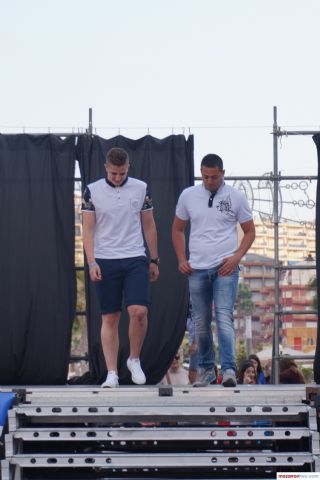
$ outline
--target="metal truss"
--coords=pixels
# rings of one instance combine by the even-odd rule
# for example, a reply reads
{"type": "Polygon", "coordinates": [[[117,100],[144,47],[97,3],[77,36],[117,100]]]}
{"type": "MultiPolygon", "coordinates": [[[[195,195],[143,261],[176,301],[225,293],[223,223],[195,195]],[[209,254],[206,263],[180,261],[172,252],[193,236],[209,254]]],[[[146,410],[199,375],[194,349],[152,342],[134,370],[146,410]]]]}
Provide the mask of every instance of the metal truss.
{"type": "Polygon", "coordinates": [[[60,479],[119,478],[149,480],[153,478],[171,479],[175,478],[194,479],[220,478],[229,479],[246,478],[257,479],[274,478],[277,471],[316,471],[320,466],[320,458],[317,408],[320,388],[314,387],[310,390],[305,386],[244,386],[228,389],[216,385],[206,388],[170,387],[170,396],[163,396],[163,387],[123,387],[103,390],[95,387],[69,388],[31,388],[20,394],[22,399],[9,413],[8,432],[5,437],[6,458],[1,463],[2,480],[20,480],[36,478],[60,479]]]}

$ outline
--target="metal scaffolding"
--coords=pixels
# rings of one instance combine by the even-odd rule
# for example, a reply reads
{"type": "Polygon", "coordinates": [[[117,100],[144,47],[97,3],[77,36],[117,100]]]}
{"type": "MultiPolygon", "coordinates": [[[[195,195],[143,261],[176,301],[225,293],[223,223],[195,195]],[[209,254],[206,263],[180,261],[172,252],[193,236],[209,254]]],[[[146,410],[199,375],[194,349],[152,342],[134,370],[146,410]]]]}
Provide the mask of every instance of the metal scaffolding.
{"type": "MultiPolygon", "coordinates": [[[[278,141],[282,136],[313,135],[320,133],[320,131],[289,131],[281,130],[277,122],[277,109],[276,105],[273,109],[273,171],[274,193],[273,198],[274,202],[273,207],[274,235],[274,248],[275,288],[275,302],[274,321],[273,344],[273,352],[272,379],[273,383],[279,383],[279,361],[281,357],[279,350],[279,332],[281,324],[281,316],[284,312],[281,305],[280,298],[280,271],[288,269],[288,265],[281,265],[279,259],[279,207],[278,203],[279,195],[279,185],[281,180],[286,179],[294,179],[297,177],[282,177],[278,169],[278,141]]],[[[313,179],[318,180],[318,176],[314,176],[310,177],[299,177],[302,179],[313,179]]],[[[293,311],[286,311],[286,314],[298,314],[303,312],[293,311]]],[[[290,266],[289,269],[301,269],[301,266],[290,266]]],[[[297,360],[300,356],[295,356],[297,360]]],[[[316,268],[314,266],[307,268],[316,268]]],[[[310,314],[315,312],[309,311],[310,314]]],[[[305,310],[303,313],[306,314],[305,310]]]]}
{"type": "MultiPolygon", "coordinates": [[[[279,224],[281,219],[279,217],[279,206],[280,182],[284,180],[304,180],[309,181],[318,179],[318,175],[310,176],[283,176],[279,170],[278,144],[280,138],[291,136],[310,136],[320,133],[320,130],[291,130],[282,130],[278,124],[277,115],[277,107],[273,106],[273,171],[268,176],[264,175],[258,176],[225,176],[226,180],[250,181],[253,180],[267,180],[273,184],[273,211],[272,218],[274,233],[274,264],[275,278],[274,285],[275,297],[274,316],[272,366],[272,383],[279,383],[279,361],[282,357],[279,348],[279,335],[281,324],[281,316],[285,313],[286,315],[301,314],[315,314],[314,310],[303,311],[291,310],[285,310],[282,308],[280,294],[280,279],[281,271],[288,270],[316,269],[313,265],[308,266],[302,265],[282,265],[279,258],[279,224]]],[[[83,132],[63,132],[55,133],[56,136],[67,137],[71,135],[95,135],[93,125],[93,112],[91,107],[88,111],[88,128],[83,132]]],[[[313,356],[302,356],[296,355],[290,357],[296,359],[313,359],[313,356]]],[[[70,361],[87,360],[87,357],[76,356],[70,361]]],[[[86,315],[86,311],[77,311],[75,315],[86,315]]],[[[77,266],[75,270],[84,270],[84,266],[77,266]]],[[[201,177],[196,176],[194,180],[201,180],[201,177]]],[[[75,178],[75,181],[81,182],[81,178],[75,178]]],[[[37,135],[40,133],[32,133],[32,135],[37,135]]]]}
{"type": "MultiPolygon", "coordinates": [[[[226,176],[224,180],[238,180],[242,181],[259,180],[267,180],[273,183],[273,213],[272,218],[274,233],[274,261],[275,279],[274,284],[275,298],[274,317],[272,365],[272,383],[279,384],[279,361],[282,357],[279,348],[279,335],[281,324],[281,317],[284,313],[289,315],[298,314],[312,314],[317,313],[313,310],[304,311],[290,310],[285,310],[282,308],[280,294],[280,277],[281,271],[288,270],[296,270],[315,269],[315,266],[295,265],[282,265],[279,258],[279,225],[280,221],[279,214],[279,206],[280,182],[284,180],[318,180],[318,176],[283,176],[279,170],[278,145],[279,139],[283,136],[314,135],[320,132],[320,130],[314,131],[295,131],[282,130],[277,123],[277,107],[273,107],[273,172],[267,176],[226,176]]],[[[312,359],[315,357],[306,355],[302,356],[297,355],[288,357],[295,359],[312,359]]],[[[201,177],[195,177],[195,180],[201,180],[201,177]]]]}
{"type": "MultiPolygon", "coordinates": [[[[282,357],[280,353],[280,338],[279,334],[281,326],[281,317],[284,313],[289,315],[298,314],[315,314],[314,310],[303,311],[291,310],[283,310],[281,302],[281,296],[280,281],[281,271],[290,270],[295,270],[316,269],[315,265],[306,266],[304,265],[282,265],[279,258],[279,224],[281,219],[279,217],[279,204],[280,182],[284,180],[304,180],[309,181],[314,180],[318,180],[318,176],[307,176],[281,175],[279,168],[279,158],[278,154],[279,146],[279,139],[284,136],[300,136],[298,135],[311,136],[320,133],[320,130],[309,130],[303,131],[291,130],[282,130],[278,123],[277,116],[277,107],[273,106],[273,170],[267,178],[265,175],[259,176],[226,176],[225,180],[238,180],[242,181],[261,180],[267,180],[273,183],[273,207],[274,251],[274,267],[275,275],[274,285],[275,297],[273,338],[272,349],[272,383],[279,384],[279,362],[282,357]]],[[[93,115],[92,108],[89,108],[89,120],[87,134],[93,135],[93,115]]],[[[314,355],[302,355],[288,356],[294,359],[313,359],[314,355]]],[[[194,180],[201,180],[201,177],[196,176],[194,180]]]]}

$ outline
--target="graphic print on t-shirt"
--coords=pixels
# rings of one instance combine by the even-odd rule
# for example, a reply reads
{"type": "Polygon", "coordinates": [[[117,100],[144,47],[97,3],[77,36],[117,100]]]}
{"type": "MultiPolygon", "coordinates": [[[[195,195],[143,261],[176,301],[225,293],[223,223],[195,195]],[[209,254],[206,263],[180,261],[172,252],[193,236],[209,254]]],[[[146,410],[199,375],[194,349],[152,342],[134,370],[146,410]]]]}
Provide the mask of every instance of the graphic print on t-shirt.
{"type": "Polygon", "coordinates": [[[232,203],[230,195],[228,195],[228,196],[221,199],[216,207],[220,212],[229,215],[234,213],[232,210],[232,203]]]}

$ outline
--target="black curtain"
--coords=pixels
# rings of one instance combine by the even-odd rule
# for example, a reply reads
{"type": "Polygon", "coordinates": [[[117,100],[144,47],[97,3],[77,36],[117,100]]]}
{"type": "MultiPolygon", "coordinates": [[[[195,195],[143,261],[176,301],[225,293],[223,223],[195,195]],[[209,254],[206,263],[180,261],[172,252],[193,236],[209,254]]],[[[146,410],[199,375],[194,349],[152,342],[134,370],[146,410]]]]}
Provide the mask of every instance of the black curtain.
{"type": "Polygon", "coordinates": [[[0,247],[1,265],[0,288],[0,385],[45,384],[61,384],[66,383],[70,352],[71,329],[75,311],[76,286],[74,268],[74,189],[75,137],[70,137],[64,140],[53,135],[41,135],[37,136],[21,135],[0,135],[0,202],[1,206],[0,227],[0,247]]]}
{"type": "MultiPolygon", "coordinates": [[[[159,254],[161,259],[159,280],[151,287],[151,304],[148,330],[141,355],[141,362],[147,377],[147,384],[153,384],[159,382],[166,372],[184,336],[189,296],[186,278],[178,272],[176,258],[171,239],[171,228],[178,196],[184,188],[193,184],[194,178],[193,153],[193,135],[187,139],[182,135],[173,135],[161,140],[148,135],[138,140],[133,140],[120,136],[107,140],[96,136],[92,137],[84,136],[78,140],[78,156],[83,186],[104,176],[104,164],[106,152],[113,147],[122,147],[128,151],[131,165],[129,175],[146,181],[150,188],[154,206],[154,215],[158,232],[159,254]]],[[[86,271],[86,291],[90,372],[93,381],[100,382],[107,373],[100,343],[100,331],[101,321],[93,284],[88,279],[88,271],[86,271]]],[[[128,328],[128,319],[125,312],[120,321],[120,347],[118,364],[120,383],[126,384],[130,383],[130,376],[125,364],[129,353],[128,328]]]]}
{"type": "Polygon", "coordinates": [[[320,384],[320,325],[319,321],[320,317],[320,185],[319,181],[320,169],[320,134],[313,135],[313,139],[317,147],[318,161],[317,185],[316,200],[316,265],[317,287],[318,311],[317,343],[316,347],[314,365],[314,379],[317,384],[320,384]]]}

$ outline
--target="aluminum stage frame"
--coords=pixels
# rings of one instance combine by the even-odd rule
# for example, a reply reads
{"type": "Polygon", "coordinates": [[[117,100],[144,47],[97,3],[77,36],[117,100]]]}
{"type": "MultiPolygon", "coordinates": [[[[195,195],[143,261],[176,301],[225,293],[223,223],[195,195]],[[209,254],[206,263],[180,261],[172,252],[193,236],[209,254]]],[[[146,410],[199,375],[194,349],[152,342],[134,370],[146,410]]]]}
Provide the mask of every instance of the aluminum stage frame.
{"type": "Polygon", "coordinates": [[[25,387],[17,391],[17,400],[13,408],[9,411],[7,432],[5,436],[5,456],[1,463],[1,480],[54,479],[152,479],[196,478],[201,479],[259,479],[276,478],[276,472],[320,471],[320,458],[318,424],[318,408],[320,393],[317,386],[294,385],[240,386],[230,389],[217,385],[203,388],[161,386],[125,387],[114,389],[101,389],[97,387],[68,386],[64,387],[25,387]]]}

